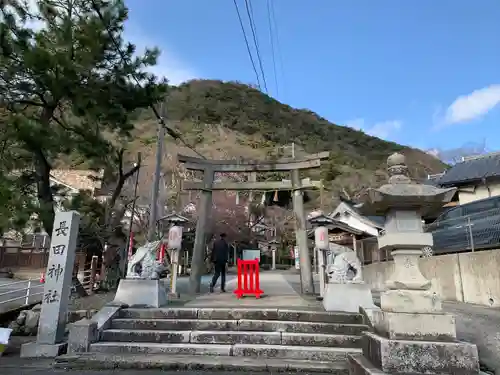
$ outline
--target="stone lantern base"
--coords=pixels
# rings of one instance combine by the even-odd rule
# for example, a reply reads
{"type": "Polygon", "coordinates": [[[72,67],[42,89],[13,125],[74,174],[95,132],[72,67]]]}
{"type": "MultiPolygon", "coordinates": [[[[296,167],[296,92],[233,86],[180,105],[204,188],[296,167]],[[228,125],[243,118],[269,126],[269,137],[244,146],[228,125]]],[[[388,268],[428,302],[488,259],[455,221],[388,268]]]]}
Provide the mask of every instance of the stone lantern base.
{"type": "MultiPolygon", "coordinates": [[[[400,302],[399,306],[406,312],[386,311],[382,302],[382,311],[373,311],[373,322],[374,332],[366,332],[362,338],[362,348],[363,354],[349,356],[349,369],[351,375],[413,374],[442,374],[465,375],[479,374],[479,359],[477,347],[473,344],[457,341],[456,336],[455,316],[438,311],[438,306],[431,312],[411,312],[409,306],[400,302]]],[[[386,302],[393,301],[398,297],[402,299],[409,293],[418,295],[425,300],[426,292],[418,291],[387,291],[382,296],[386,302]]],[[[390,305],[385,308],[390,309],[390,305]]]]}
{"type": "Polygon", "coordinates": [[[416,341],[410,340],[392,340],[374,333],[365,333],[362,338],[362,346],[363,354],[349,355],[349,375],[415,374],[422,374],[479,375],[478,351],[475,345],[463,342],[416,341]]]}

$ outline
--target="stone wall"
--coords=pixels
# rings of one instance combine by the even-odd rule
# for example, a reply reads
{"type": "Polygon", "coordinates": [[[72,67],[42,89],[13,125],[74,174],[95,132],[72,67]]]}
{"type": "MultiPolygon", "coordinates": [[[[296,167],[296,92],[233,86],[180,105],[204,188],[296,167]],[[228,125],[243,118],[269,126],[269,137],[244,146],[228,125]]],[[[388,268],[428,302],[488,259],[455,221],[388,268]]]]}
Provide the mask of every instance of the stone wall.
{"type": "MultiPolygon", "coordinates": [[[[24,310],[20,312],[17,318],[8,325],[9,328],[12,329],[12,335],[18,336],[19,335],[33,336],[37,334],[41,310],[41,304],[38,304],[30,310],[24,310]]],[[[73,323],[80,320],[84,318],[90,319],[93,315],[97,313],[97,310],[93,309],[88,310],[80,310],[72,311],[68,312],[68,323],[73,323]]],[[[67,331],[69,328],[67,326],[67,331]]]]}
{"type": "MultiPolygon", "coordinates": [[[[500,307],[500,250],[489,250],[487,251],[473,252],[435,256],[420,259],[420,268],[425,277],[432,281],[434,290],[445,300],[464,302],[496,307],[500,307]]],[[[393,261],[370,264],[364,266],[363,273],[366,283],[370,283],[373,290],[383,290],[385,281],[391,276],[393,268],[393,261]]]]}

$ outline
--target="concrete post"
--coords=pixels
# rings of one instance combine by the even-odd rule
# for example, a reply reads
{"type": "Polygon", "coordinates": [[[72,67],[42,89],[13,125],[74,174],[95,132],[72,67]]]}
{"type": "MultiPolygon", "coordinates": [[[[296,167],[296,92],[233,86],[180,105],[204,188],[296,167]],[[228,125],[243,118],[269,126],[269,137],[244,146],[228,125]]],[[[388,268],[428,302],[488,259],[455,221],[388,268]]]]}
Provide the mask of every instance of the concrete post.
{"type": "Polygon", "coordinates": [[[176,288],[177,284],[178,272],[179,250],[172,250],[171,253],[171,261],[172,265],[171,270],[172,270],[171,279],[171,285],[169,297],[171,299],[175,299],[179,297],[179,295],[176,288]]]}
{"type": "Polygon", "coordinates": [[[42,305],[36,342],[24,344],[21,349],[21,357],[55,357],[61,354],[66,345],[64,341],[68,310],[68,306],[71,290],[73,270],[75,261],[77,240],[80,220],[80,216],[75,210],[66,212],[57,212],[55,216],[46,276],[42,298],[42,305]]]}
{"type": "Polygon", "coordinates": [[[212,206],[212,193],[211,189],[214,178],[214,173],[212,169],[206,168],[204,171],[204,176],[203,181],[205,190],[202,191],[198,217],[196,228],[195,240],[191,265],[191,271],[189,283],[189,289],[191,294],[195,294],[200,292],[201,284],[201,279],[203,267],[205,251],[205,241],[206,243],[205,235],[208,219],[209,218],[212,206]]]}
{"type": "Polygon", "coordinates": [[[276,268],[276,248],[272,248],[272,270],[275,270],[276,268]]]}
{"type": "MultiPolygon", "coordinates": [[[[299,250],[301,278],[302,290],[304,294],[314,294],[314,287],[310,255],[308,249],[306,226],[306,219],[303,202],[303,195],[301,190],[294,190],[293,195],[293,207],[295,215],[296,231],[296,242],[299,250]]],[[[291,171],[292,184],[295,189],[299,188],[301,183],[299,171],[297,169],[291,171]]]]}
{"type": "Polygon", "coordinates": [[[327,251],[316,248],[315,249],[316,252],[317,250],[318,256],[319,280],[320,291],[320,296],[323,297],[324,295],[325,288],[326,284],[326,262],[325,257],[326,259],[325,252],[327,251]]]}

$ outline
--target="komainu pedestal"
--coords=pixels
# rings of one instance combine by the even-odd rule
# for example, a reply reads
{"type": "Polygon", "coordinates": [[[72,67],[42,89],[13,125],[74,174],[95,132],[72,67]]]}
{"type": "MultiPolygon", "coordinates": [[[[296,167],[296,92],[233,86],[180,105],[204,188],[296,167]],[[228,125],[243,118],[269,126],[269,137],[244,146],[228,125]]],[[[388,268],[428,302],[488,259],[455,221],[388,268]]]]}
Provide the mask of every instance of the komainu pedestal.
{"type": "Polygon", "coordinates": [[[156,308],[164,306],[168,303],[168,298],[164,283],[160,280],[142,279],[121,279],[113,303],[113,304],[122,305],[127,305],[130,307],[147,307],[156,308]]]}

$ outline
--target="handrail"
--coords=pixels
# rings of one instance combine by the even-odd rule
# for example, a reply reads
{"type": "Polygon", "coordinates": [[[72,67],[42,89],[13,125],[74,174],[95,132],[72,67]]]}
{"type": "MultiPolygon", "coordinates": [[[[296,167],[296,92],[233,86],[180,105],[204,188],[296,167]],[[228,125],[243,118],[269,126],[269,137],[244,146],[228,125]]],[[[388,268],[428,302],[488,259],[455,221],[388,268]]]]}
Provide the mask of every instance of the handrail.
{"type": "Polygon", "coordinates": [[[14,301],[25,298],[25,302],[24,305],[28,305],[29,303],[29,297],[31,297],[44,294],[42,293],[44,292],[40,292],[36,293],[33,293],[28,296],[23,296],[17,297],[7,300],[4,301],[0,301],[0,306],[4,303],[14,302],[14,301]]]}
{"type": "MultiPolygon", "coordinates": [[[[17,290],[11,290],[6,292],[0,293],[0,296],[2,296],[6,295],[20,292],[39,287],[43,287],[43,284],[40,284],[36,286],[29,286],[25,288],[15,289],[17,290]]],[[[3,301],[0,301],[0,305],[1,303],[3,301]]]]}
{"type": "Polygon", "coordinates": [[[23,288],[19,288],[0,293],[0,296],[5,296],[11,294],[25,292],[22,296],[10,298],[10,299],[0,301],[0,306],[10,303],[15,301],[24,299],[24,306],[29,305],[30,303],[30,298],[43,295],[43,291],[33,293],[33,289],[43,287],[43,284],[38,281],[40,280],[31,279],[27,279],[29,280],[24,280],[0,285],[0,287],[8,287],[13,285],[17,285],[23,283],[29,284],[23,288]]]}
{"type": "Polygon", "coordinates": [[[28,279],[26,280],[22,280],[14,282],[2,284],[0,284],[0,288],[4,287],[8,287],[12,285],[21,284],[19,283],[24,283],[32,281],[35,281],[35,279],[28,279]]]}

